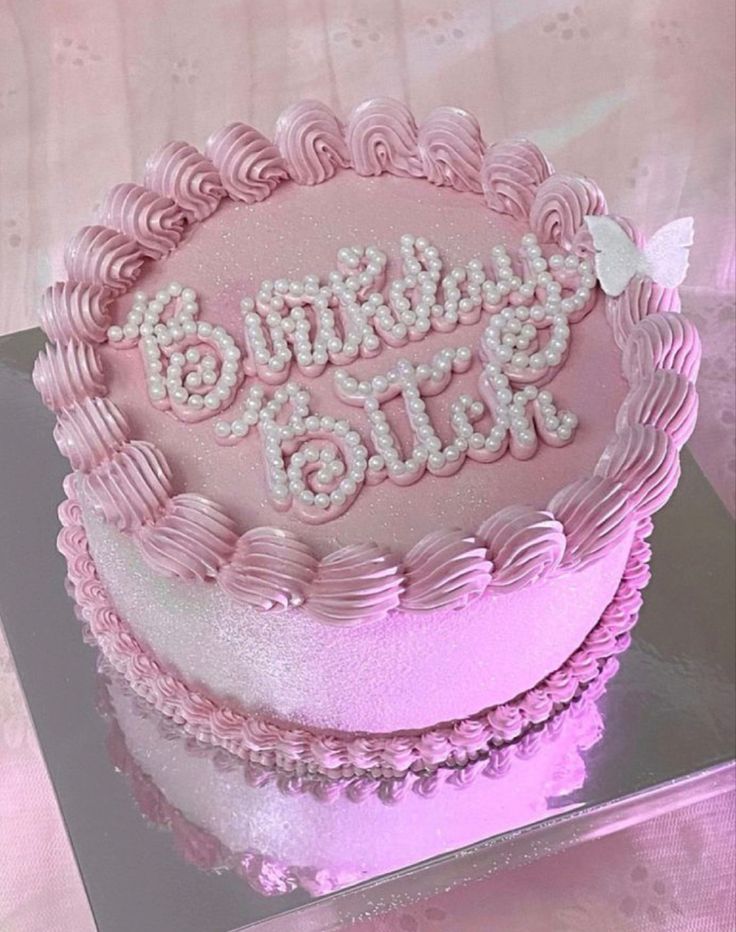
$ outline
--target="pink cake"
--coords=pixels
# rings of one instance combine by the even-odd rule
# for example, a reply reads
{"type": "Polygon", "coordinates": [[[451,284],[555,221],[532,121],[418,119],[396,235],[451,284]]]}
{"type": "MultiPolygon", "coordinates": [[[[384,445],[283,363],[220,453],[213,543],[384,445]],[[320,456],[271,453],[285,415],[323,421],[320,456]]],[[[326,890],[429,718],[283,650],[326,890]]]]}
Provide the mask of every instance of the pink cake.
{"type": "Polygon", "coordinates": [[[555,171],[534,143],[521,139],[486,145],[475,117],[457,108],[439,107],[418,125],[404,104],[382,98],[360,104],[343,123],[324,105],[307,100],[282,113],[271,141],[247,124],[234,123],[211,135],[203,153],[182,142],[171,143],[149,158],[143,184],[118,184],[104,201],[96,224],[77,232],[65,250],[67,279],[44,293],[40,316],[51,343],[37,360],[33,381],[57,417],[56,442],[71,464],[60,542],[80,606],[105,657],[137,693],[200,739],[269,766],[339,775],[416,770],[472,760],[543,721],[593,680],[634,619],[615,600],[638,591],[625,569],[679,480],[679,450],[695,426],[700,340],[681,310],[676,286],[685,272],[687,231],[674,222],[647,241],[629,221],[611,215],[593,180],[555,171]]]}

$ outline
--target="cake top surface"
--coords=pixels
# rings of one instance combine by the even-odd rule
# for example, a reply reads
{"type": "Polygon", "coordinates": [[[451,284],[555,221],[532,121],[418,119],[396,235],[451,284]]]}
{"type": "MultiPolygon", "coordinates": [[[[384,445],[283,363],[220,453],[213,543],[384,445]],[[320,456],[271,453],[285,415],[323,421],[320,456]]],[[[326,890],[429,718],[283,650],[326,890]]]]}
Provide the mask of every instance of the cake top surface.
{"type": "Polygon", "coordinates": [[[118,184],[103,203],[98,224],[83,228],[67,245],[68,280],[51,286],[42,299],[41,320],[56,345],[40,357],[34,377],[44,401],[58,413],[57,442],[80,476],[82,497],[107,520],[136,538],[150,564],[166,575],[220,582],[232,596],[266,609],[302,603],[320,619],[337,623],[366,621],[399,607],[418,611],[466,603],[492,585],[511,589],[594,558],[618,541],[637,511],[646,514],[662,503],[676,481],[676,450],[694,419],[698,337],[683,319],[660,311],[679,311],[676,288],[657,284],[642,236],[628,221],[616,219],[606,274],[623,280],[622,293],[607,298],[597,286],[599,232],[585,218],[607,216],[605,197],[589,178],[554,171],[537,147],[523,139],[486,146],[474,117],[453,107],[435,110],[418,126],[404,105],[381,98],[358,106],[343,125],[324,105],[308,101],[286,110],[277,123],[274,143],[246,124],[230,124],[212,135],[203,153],[184,143],[170,143],[150,158],[143,185],[118,184]]]}

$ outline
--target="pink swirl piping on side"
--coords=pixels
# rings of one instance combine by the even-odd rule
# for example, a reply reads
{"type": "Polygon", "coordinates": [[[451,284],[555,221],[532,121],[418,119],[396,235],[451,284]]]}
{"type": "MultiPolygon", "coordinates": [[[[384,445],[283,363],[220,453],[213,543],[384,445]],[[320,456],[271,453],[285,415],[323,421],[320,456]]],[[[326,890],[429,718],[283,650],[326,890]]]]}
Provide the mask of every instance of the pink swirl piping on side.
{"type": "Polygon", "coordinates": [[[353,169],[361,176],[375,176],[386,172],[398,176],[419,178],[423,176],[423,169],[417,150],[417,128],[411,111],[401,102],[387,97],[367,100],[355,107],[348,119],[346,131],[346,140],[353,169]]]}
{"type": "Polygon", "coordinates": [[[562,524],[567,542],[560,568],[564,570],[581,569],[598,561],[612,548],[616,546],[628,532],[634,518],[632,501],[622,483],[595,476],[576,481],[564,488],[553,497],[548,506],[562,524]]]}
{"type": "Polygon", "coordinates": [[[39,310],[41,326],[49,340],[58,343],[67,343],[75,339],[102,344],[106,339],[110,318],[109,307],[113,298],[113,293],[102,285],[69,281],[55,283],[47,288],[42,297],[39,310]]]}
{"type": "Polygon", "coordinates": [[[694,383],[698,375],[702,352],[700,337],[694,325],[682,314],[663,313],[644,317],[632,330],[623,353],[623,372],[630,384],[645,380],[657,369],[669,369],[681,374],[694,383]]]}
{"type": "Polygon", "coordinates": [[[144,183],[147,187],[174,201],[183,211],[188,222],[203,221],[215,211],[225,194],[217,171],[210,161],[194,147],[186,143],[174,141],[164,146],[149,158],[145,168],[144,183]]]}
{"type": "Polygon", "coordinates": [[[124,234],[139,244],[143,253],[154,260],[162,259],[178,246],[182,238],[186,219],[184,211],[171,199],[133,183],[122,183],[111,189],[101,209],[100,218],[102,223],[124,234]]]}
{"type": "Polygon", "coordinates": [[[340,122],[332,111],[319,101],[306,100],[290,106],[279,117],[276,124],[274,142],[283,157],[290,177],[300,185],[313,185],[321,183],[332,177],[338,169],[348,167],[350,161],[340,122]]]}
{"type": "Polygon", "coordinates": [[[492,210],[522,220],[528,218],[537,187],[551,175],[552,167],[540,149],[532,142],[526,139],[511,139],[492,145],[487,149],[483,158],[480,174],[481,184],[487,205],[492,210]]]}
{"type": "Polygon", "coordinates": [[[685,444],[693,432],[697,418],[698,408],[698,396],[694,386],[685,376],[673,370],[657,369],[648,378],[637,383],[631,389],[618,413],[616,425],[617,432],[621,433],[628,427],[638,424],[647,425],[665,431],[679,449],[685,444]]]}
{"type": "Polygon", "coordinates": [[[402,598],[402,608],[408,611],[431,611],[441,608],[459,608],[472,602],[484,592],[490,581],[491,565],[487,558],[485,546],[475,537],[458,531],[436,531],[428,535],[410,550],[404,562],[406,577],[406,589],[402,598]]]}
{"type": "Polygon", "coordinates": [[[257,130],[243,123],[234,122],[213,133],[207,142],[205,152],[220,173],[221,183],[230,197],[251,204],[262,200],[269,196],[276,186],[288,178],[287,166],[277,148],[257,130]]]}
{"type": "Polygon", "coordinates": [[[245,533],[238,541],[232,559],[221,571],[218,577],[219,584],[233,599],[256,607],[265,611],[302,603],[307,589],[317,571],[317,562],[309,548],[290,532],[272,528],[255,528],[245,533]]]}
{"type": "Polygon", "coordinates": [[[134,440],[82,478],[85,497],[88,497],[94,511],[106,521],[122,531],[137,530],[143,523],[155,521],[164,510],[172,494],[170,468],[158,449],[150,443],[134,440]]]}
{"type": "Polygon", "coordinates": [[[452,107],[439,107],[432,111],[419,127],[418,136],[418,151],[425,177],[432,183],[438,185],[448,185],[460,192],[482,193],[481,169],[485,148],[477,118],[463,109],[452,107]]]}
{"type": "Polygon", "coordinates": [[[624,430],[607,446],[596,467],[595,474],[620,483],[629,491],[639,516],[649,516],[661,508],[669,499],[679,479],[680,465],[677,446],[664,431],[650,426],[635,425],[624,430]]]}
{"type": "Polygon", "coordinates": [[[33,384],[47,407],[56,412],[60,411],[91,396],[102,396],[107,394],[107,388],[99,357],[94,347],[90,344],[73,339],[65,345],[48,344],[39,354],[35,362],[32,375],[33,384]]]}
{"type": "Polygon", "coordinates": [[[493,568],[490,584],[492,590],[502,592],[518,591],[552,573],[560,563],[565,549],[565,537],[562,526],[550,512],[540,511],[526,506],[512,505],[500,511],[481,525],[477,535],[488,547],[488,558],[493,568]]]}
{"type": "Polygon", "coordinates": [[[606,315],[612,329],[616,343],[620,349],[624,349],[633,330],[640,321],[650,315],[664,313],[680,313],[681,305],[678,290],[665,288],[649,278],[635,276],[619,297],[606,297],[606,315]]]}
{"type": "Polygon", "coordinates": [[[86,398],[59,413],[54,433],[54,438],[61,453],[69,459],[73,469],[88,472],[124,446],[130,437],[130,429],[126,418],[117,406],[106,398],[86,398]]]}
{"type": "Polygon", "coordinates": [[[575,236],[584,224],[584,216],[589,215],[601,215],[607,212],[605,197],[599,187],[591,180],[581,175],[561,173],[555,173],[540,184],[536,192],[529,215],[531,228],[541,243],[555,243],[568,251],[572,249],[575,236]]]}
{"type": "Polygon", "coordinates": [[[309,611],[312,616],[328,624],[349,625],[368,623],[379,620],[398,607],[403,580],[398,562],[389,552],[370,544],[345,547],[322,559],[309,591],[309,611]]]}
{"type": "MultiPolygon", "coordinates": [[[[98,585],[96,571],[88,552],[86,536],[82,527],[73,522],[64,526],[59,538],[60,549],[67,556],[70,582],[93,635],[110,665],[124,676],[133,689],[167,717],[174,718],[186,732],[241,757],[288,770],[315,766],[315,748],[334,765],[325,775],[343,777],[375,769],[398,772],[452,762],[457,754],[463,761],[474,753],[463,748],[464,734],[472,747],[477,747],[479,730],[489,726],[489,742],[503,743],[508,735],[526,731],[540,716],[528,717],[524,696],[495,710],[487,710],[461,721],[439,725],[425,731],[398,735],[314,735],[303,729],[286,729],[232,710],[192,691],[185,683],[162,670],[156,661],[152,661],[111,606],[104,588],[98,585]]],[[[631,600],[631,583],[627,578],[582,646],[574,654],[578,666],[587,654],[601,662],[629,645],[628,631],[637,620],[638,603],[631,600]]],[[[535,708],[544,702],[539,693],[546,695],[552,709],[575,696],[580,686],[568,663],[534,688],[535,708]]],[[[72,508],[59,513],[70,522],[78,520],[80,510],[72,508]]],[[[637,567],[644,552],[634,546],[637,567]]],[[[638,536],[652,529],[646,522],[638,536]]]]}
{"type": "Polygon", "coordinates": [[[128,236],[101,225],[84,226],[68,243],[65,252],[65,265],[69,278],[76,281],[101,284],[117,295],[124,293],[139,276],[144,259],[144,255],[137,243],[128,236]]]}
{"type": "Polygon", "coordinates": [[[142,554],[153,567],[165,576],[189,580],[202,580],[214,578],[233,553],[237,542],[234,523],[219,506],[202,496],[184,493],[173,497],[165,506],[165,510],[154,523],[142,526],[136,535],[142,554]]]}

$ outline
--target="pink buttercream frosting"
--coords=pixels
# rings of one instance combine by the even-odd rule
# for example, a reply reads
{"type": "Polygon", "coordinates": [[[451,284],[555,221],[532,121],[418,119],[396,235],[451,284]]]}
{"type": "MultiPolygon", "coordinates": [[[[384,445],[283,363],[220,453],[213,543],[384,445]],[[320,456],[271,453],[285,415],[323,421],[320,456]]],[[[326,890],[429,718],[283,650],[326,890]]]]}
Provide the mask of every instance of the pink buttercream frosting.
{"type": "Polygon", "coordinates": [[[85,491],[95,511],[120,530],[133,530],[139,528],[144,522],[153,521],[164,511],[172,494],[170,469],[162,455],[153,445],[142,441],[131,441],[84,477],[83,482],[85,491]]]}
{"type": "Polygon", "coordinates": [[[554,496],[549,505],[550,510],[555,514],[563,526],[566,538],[565,553],[560,565],[563,569],[580,568],[590,565],[605,556],[609,550],[622,540],[628,532],[633,518],[633,505],[627,492],[622,484],[600,476],[594,476],[578,480],[567,486],[554,496]]]}
{"type": "Polygon", "coordinates": [[[100,221],[112,229],[120,231],[138,244],[145,255],[156,260],[161,259],[178,246],[182,238],[186,218],[183,209],[176,204],[174,200],[135,184],[124,183],[115,186],[109,193],[100,211],[100,221]]]}
{"type": "MultiPolygon", "coordinates": [[[[282,152],[251,127],[233,123],[211,137],[207,150],[212,162],[186,143],[170,143],[148,161],[145,189],[133,184],[115,187],[103,208],[110,225],[116,217],[123,232],[101,226],[83,228],[69,244],[66,262],[72,281],[55,285],[45,294],[41,312],[48,331],[60,343],[39,356],[33,379],[45,403],[60,414],[56,437],[76,468],[89,473],[84,483],[99,511],[121,529],[134,531],[146,559],[160,571],[216,580],[231,597],[265,609],[315,601],[314,616],[355,620],[356,593],[348,591],[346,576],[325,558],[319,564],[309,547],[285,532],[267,528],[250,529],[236,542],[205,552],[180,529],[193,527],[203,515],[181,504],[197,497],[182,495],[174,507],[169,470],[161,453],[152,444],[128,442],[127,425],[107,406],[87,400],[106,394],[106,382],[91,344],[103,338],[110,298],[132,285],[145,255],[171,248],[185,221],[202,220],[214,211],[225,192],[249,202],[262,199],[291,171],[315,182],[348,160],[359,174],[425,175],[433,182],[480,193],[484,149],[476,119],[457,108],[439,108],[417,129],[410,111],[402,104],[383,97],[358,106],[349,118],[343,149],[340,122],[324,105],[308,101],[285,112],[276,137],[282,152]],[[173,535],[168,520],[180,531],[173,535]]],[[[584,565],[621,539],[613,534],[621,490],[603,496],[601,524],[576,525],[572,516],[578,506],[561,492],[564,514],[527,511],[528,527],[516,512],[505,530],[497,515],[481,524],[494,538],[439,531],[421,540],[406,557],[384,555],[391,583],[385,593],[373,588],[365,621],[392,610],[396,597],[402,610],[461,606],[490,587],[518,587],[553,571],[564,527],[565,553],[561,565],[584,565]]],[[[694,327],[680,315],[662,312],[679,308],[677,297],[638,278],[608,311],[618,341],[624,342],[624,372],[633,387],[617,426],[623,438],[643,423],[676,449],[692,429],[695,413],[694,392],[679,381],[653,375],[665,369],[694,382],[700,359],[700,342],[694,327]]],[[[529,220],[542,239],[568,246],[581,232],[583,215],[607,210],[600,189],[582,176],[550,175],[546,160],[530,142],[514,141],[488,149],[483,168],[487,196],[507,197],[507,210],[526,209],[529,184],[536,187],[529,220]]],[[[642,515],[666,501],[657,483],[675,471],[668,453],[653,476],[643,478],[643,455],[668,447],[659,440],[613,458],[611,449],[621,450],[621,437],[601,459],[597,472],[608,477],[614,459],[617,482],[645,504],[642,515]]],[[[619,222],[636,241],[636,230],[619,218],[619,222]]],[[[603,494],[590,486],[578,496],[603,494]]]]}
{"type": "Polygon", "coordinates": [[[250,204],[267,198],[277,185],[288,178],[287,167],[278,149],[257,130],[243,123],[235,122],[228,125],[212,134],[207,142],[206,153],[218,170],[224,188],[230,197],[250,204]]]}
{"type": "Polygon", "coordinates": [[[650,426],[636,425],[624,429],[609,445],[602,455],[595,473],[622,483],[634,500],[638,513],[642,515],[650,515],[663,506],[672,494],[680,476],[680,466],[677,446],[664,431],[650,426]]]}
{"type": "Polygon", "coordinates": [[[554,243],[567,250],[572,250],[576,233],[584,226],[584,216],[605,214],[607,210],[605,198],[599,187],[591,180],[581,175],[566,173],[555,173],[540,184],[536,191],[529,215],[531,229],[542,243],[554,243]]]}
{"type": "Polygon", "coordinates": [[[138,537],[140,548],[150,563],[164,575],[178,578],[203,580],[214,577],[234,551],[237,539],[232,520],[225,514],[221,508],[202,496],[185,493],[172,498],[154,524],[146,524],[140,529],[138,537]]]}
{"type": "Polygon", "coordinates": [[[458,531],[438,531],[430,534],[409,551],[404,562],[406,571],[406,590],[402,599],[403,607],[411,611],[433,611],[439,608],[464,606],[480,596],[486,589],[490,580],[491,566],[482,542],[475,537],[463,534],[458,531]]]}
{"type": "Polygon", "coordinates": [[[485,152],[480,173],[482,188],[488,208],[521,220],[528,218],[532,203],[538,186],[550,176],[552,169],[546,157],[534,143],[526,139],[513,139],[491,145],[485,152]]]}
{"type": "Polygon", "coordinates": [[[225,193],[216,169],[196,148],[184,142],[173,141],[165,145],[148,159],[145,171],[145,186],[174,201],[183,211],[188,222],[204,220],[214,212],[225,193]]]}
{"type": "Polygon", "coordinates": [[[65,252],[65,263],[67,272],[71,280],[100,284],[106,287],[113,293],[121,294],[129,288],[139,275],[144,259],[144,255],[138,243],[128,236],[101,225],[85,226],[68,242],[65,252]]]}
{"type": "Polygon", "coordinates": [[[310,549],[291,533],[273,528],[256,528],[247,532],[239,539],[232,559],[219,575],[219,582],[223,589],[234,599],[266,610],[300,603],[316,572],[317,562],[310,549]]]}
{"type": "Polygon", "coordinates": [[[66,344],[48,345],[37,357],[33,371],[33,384],[41,396],[45,405],[57,413],[68,407],[89,397],[101,396],[107,394],[107,386],[98,355],[92,344],[73,339],[66,344]]]}
{"type": "Polygon", "coordinates": [[[87,473],[108,458],[126,444],[130,435],[129,424],[118,406],[105,397],[85,398],[85,399],[59,413],[57,424],[54,430],[54,438],[61,453],[68,458],[73,468],[87,473]]]}
{"type": "Polygon", "coordinates": [[[681,308],[678,290],[664,287],[646,277],[634,276],[622,293],[616,298],[606,297],[606,312],[617,344],[623,351],[633,330],[640,321],[649,315],[667,312],[679,312],[681,308]]]}
{"type": "Polygon", "coordinates": [[[485,147],[477,119],[466,111],[455,107],[441,107],[432,111],[419,127],[418,138],[418,150],[425,177],[434,184],[452,186],[455,190],[482,193],[480,173],[485,147]]]}
{"type": "Polygon", "coordinates": [[[694,383],[699,371],[702,352],[700,337],[694,325],[682,314],[659,313],[644,317],[633,329],[623,352],[623,368],[625,376],[632,383],[645,379],[658,369],[670,369],[681,374],[694,383]]]}
{"type": "Polygon", "coordinates": [[[97,343],[101,343],[106,340],[109,323],[109,307],[113,297],[112,292],[101,285],[84,282],[65,281],[55,283],[47,288],[42,296],[39,311],[41,325],[48,338],[57,343],[67,343],[74,339],[97,343]]]}
{"type": "Polygon", "coordinates": [[[398,607],[403,581],[398,562],[393,555],[371,544],[343,547],[322,560],[310,589],[310,610],[314,617],[331,624],[345,624],[368,623],[382,618],[388,613],[398,607]]]}
{"type": "Polygon", "coordinates": [[[352,111],[347,122],[346,140],[353,169],[360,175],[378,175],[384,172],[400,176],[422,177],[423,171],[417,148],[418,129],[412,114],[404,103],[388,98],[376,98],[362,102],[352,111]]]}
{"type": "Polygon", "coordinates": [[[519,505],[506,507],[482,524],[478,532],[478,538],[486,543],[488,550],[488,557],[493,567],[491,586],[493,590],[509,592],[521,589],[536,582],[553,571],[559,564],[565,549],[565,537],[562,525],[551,513],[519,505]]]}
{"type": "Polygon", "coordinates": [[[280,116],[276,124],[274,142],[283,157],[290,177],[299,184],[310,185],[319,184],[332,177],[338,169],[348,167],[350,160],[341,124],[335,115],[326,105],[314,100],[305,100],[289,107],[280,116]]]}
{"type": "Polygon", "coordinates": [[[667,433],[679,450],[687,441],[694,430],[698,411],[698,395],[692,382],[685,376],[673,370],[657,369],[649,377],[638,382],[631,390],[619,412],[617,420],[617,432],[623,432],[626,427],[641,424],[657,428],[667,433]]]}

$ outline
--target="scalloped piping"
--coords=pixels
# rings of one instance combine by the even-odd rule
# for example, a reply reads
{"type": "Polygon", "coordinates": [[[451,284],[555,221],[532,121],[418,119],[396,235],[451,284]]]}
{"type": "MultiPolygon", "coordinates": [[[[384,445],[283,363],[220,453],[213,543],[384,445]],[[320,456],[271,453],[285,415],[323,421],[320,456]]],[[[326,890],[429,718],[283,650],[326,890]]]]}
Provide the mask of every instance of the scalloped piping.
{"type": "Polygon", "coordinates": [[[437,725],[431,729],[395,734],[364,734],[342,735],[312,732],[302,728],[287,728],[229,708],[190,688],[183,680],[167,672],[136,638],[128,624],[120,618],[98,576],[81,521],[81,510],[71,483],[66,483],[68,498],[58,509],[62,526],[57,545],[68,561],[68,577],[77,605],[104,657],[116,671],[123,675],[134,691],[200,741],[221,747],[239,757],[292,772],[318,772],[336,778],[367,773],[394,775],[444,764],[458,765],[475,759],[490,746],[504,745],[521,737],[533,726],[549,718],[555,709],[567,704],[598,676],[602,662],[626,649],[642,602],[641,590],[647,583],[650,550],[644,539],[651,531],[651,522],[646,520],[639,524],[619,588],[598,623],[579,648],[561,667],[528,692],[507,703],[483,711],[467,719],[437,725]]]}
{"type": "MultiPolygon", "coordinates": [[[[77,318],[79,311],[76,307],[69,307],[70,321],[65,326],[63,308],[54,308],[54,315],[53,322],[49,320],[45,321],[51,332],[49,335],[60,340],[60,346],[67,343],[70,338],[87,347],[99,341],[99,335],[94,328],[80,328],[77,318]]],[[[183,145],[186,150],[185,154],[191,163],[195,163],[199,173],[184,173],[176,177],[177,188],[175,200],[179,203],[182,199],[186,200],[189,192],[194,200],[201,195],[200,189],[201,183],[201,173],[206,167],[208,180],[213,184],[219,177],[215,169],[201,154],[198,161],[196,150],[178,143],[177,153],[181,155],[180,149],[183,145]],[[192,186],[190,192],[187,186],[192,186]]],[[[685,374],[694,378],[694,374],[697,369],[696,363],[700,355],[700,348],[697,342],[689,350],[686,358],[682,355],[672,354],[662,360],[652,358],[652,368],[656,366],[678,372],[686,365],[690,368],[685,374]]],[[[71,387],[71,395],[63,393],[64,397],[59,399],[57,391],[52,392],[52,396],[43,398],[46,402],[53,401],[52,407],[56,408],[58,414],[93,395],[97,390],[75,381],[75,385],[71,387]]],[[[316,619],[321,618],[318,610],[313,613],[310,609],[310,598],[312,591],[311,583],[296,591],[291,588],[292,583],[288,573],[284,580],[284,596],[291,604],[298,605],[303,604],[306,612],[316,619]]],[[[658,305],[640,309],[641,319],[629,332],[626,344],[623,348],[624,352],[632,341],[638,340],[640,327],[646,329],[645,321],[649,315],[666,312],[669,306],[663,307],[658,305]]],[[[97,267],[94,263],[100,259],[94,255],[87,256],[78,254],[75,250],[73,258],[74,271],[78,268],[91,268],[93,274],[91,280],[98,281],[95,271],[97,267]]],[[[539,187],[544,187],[539,200],[544,202],[545,191],[556,190],[555,186],[563,179],[562,187],[564,187],[564,179],[571,176],[560,175],[557,181],[554,173],[549,176],[546,184],[539,187]]],[[[398,608],[399,612],[405,603],[407,588],[407,581],[406,574],[402,573],[398,581],[400,590],[398,608]]],[[[604,204],[602,197],[595,186],[586,180],[585,183],[596,196],[592,199],[596,201],[595,210],[604,210],[604,204]]],[[[453,162],[452,137],[448,136],[444,141],[447,147],[443,149],[443,159],[449,160],[448,164],[453,162]]],[[[625,373],[633,390],[642,380],[642,375],[637,371],[630,371],[625,373]]],[[[375,111],[378,130],[382,126],[382,121],[390,119],[379,106],[375,111]]],[[[464,166],[467,154],[466,147],[462,146],[462,151],[456,153],[458,161],[458,171],[464,166]]],[[[151,562],[151,552],[144,547],[142,551],[144,557],[155,571],[160,571],[160,565],[151,562]]],[[[228,560],[234,556],[237,548],[233,548],[231,553],[223,554],[221,569],[227,570],[229,564],[228,560]]],[[[486,585],[493,585],[493,574],[489,572],[485,580],[485,586],[480,587],[477,595],[481,594],[486,585]]],[[[202,581],[206,584],[213,582],[220,582],[220,574],[216,573],[202,581]]],[[[599,542],[592,538],[588,546],[599,555],[599,542]]],[[[553,572],[554,561],[550,560],[548,564],[548,569],[544,570],[540,578],[544,578],[548,573],[553,572]]],[[[304,140],[310,136],[302,124],[298,138],[304,140]]],[[[442,604],[447,596],[439,590],[436,596],[439,600],[437,604],[442,604]]],[[[78,249],[81,241],[79,235],[72,238],[71,243],[78,249]]],[[[137,528],[130,532],[139,544],[141,539],[137,528]]],[[[638,349],[640,354],[646,351],[645,342],[640,340],[638,349]]],[[[456,602],[450,602],[458,607],[466,602],[464,597],[459,597],[456,602]]],[[[218,188],[217,198],[213,197],[213,205],[206,215],[210,214],[216,207],[215,201],[220,197],[218,188]]],[[[390,133],[382,140],[382,146],[390,145],[390,133]]],[[[576,560],[584,561],[587,553],[576,553],[576,560]]],[[[190,215],[190,226],[199,221],[195,214],[190,215]]],[[[327,108],[320,107],[320,120],[324,119],[327,108]]],[[[435,605],[430,601],[423,607],[427,610],[433,610],[435,605]]],[[[374,611],[367,617],[373,621],[377,616],[374,611]]],[[[639,395],[640,406],[642,410],[647,407],[642,402],[641,395],[639,395]]],[[[155,521],[147,520],[146,525],[155,527],[155,521]]],[[[264,608],[270,607],[270,600],[264,600],[264,608]]],[[[350,624],[356,623],[355,617],[349,616],[350,624]]],[[[328,560],[334,559],[335,555],[331,554],[323,559],[328,560]]],[[[475,545],[471,542],[467,544],[470,552],[475,545]]],[[[423,541],[419,541],[416,546],[420,546],[427,541],[426,537],[423,541]]],[[[391,602],[387,601],[385,612],[388,612],[391,602]]],[[[319,566],[315,577],[321,578],[319,566]]],[[[119,282],[116,278],[112,284],[119,287],[119,282]]],[[[621,476],[620,480],[625,487],[625,477],[621,476]]],[[[571,227],[565,231],[571,235],[573,231],[571,227]]],[[[144,257],[140,257],[140,262],[149,261],[144,257]]],[[[453,183],[449,177],[445,179],[446,183],[453,183]]],[[[288,119],[288,110],[286,115],[282,115],[282,119],[288,119]]],[[[321,589],[319,597],[324,598],[324,593],[321,589]]],[[[492,516],[484,515],[484,522],[492,516]]],[[[472,542],[472,534],[468,534],[467,538],[472,542]]],[[[571,215],[577,216],[576,211],[571,210],[571,215]]],[[[349,133],[349,126],[342,132],[349,133]]],[[[48,365],[45,370],[38,370],[40,374],[48,369],[48,365]]],[[[49,391],[47,387],[45,395],[49,396],[49,391]]],[[[667,421],[663,412],[663,422],[667,421]]],[[[175,488],[171,494],[177,494],[175,488]]],[[[454,581],[450,581],[449,585],[454,585],[454,581]]],[[[536,198],[536,191],[531,193],[536,198]]],[[[569,216],[566,222],[571,223],[569,216]]],[[[415,575],[415,585],[418,580],[415,575]]],[[[473,118],[468,115],[472,123],[473,118]]],[[[56,375],[56,370],[51,374],[56,375]]],[[[644,296],[641,300],[647,300],[644,296]]],[[[339,126],[339,121],[335,118],[339,126]]],[[[477,196],[482,198],[482,194],[477,196]]],[[[213,503],[216,508],[217,503],[213,503]]],[[[563,556],[563,566],[565,561],[563,556]]],[[[615,317],[615,308],[613,312],[615,317]]],[[[661,501],[660,505],[665,503],[661,501]]],[[[112,235],[112,231],[108,232],[112,235]]]]}

